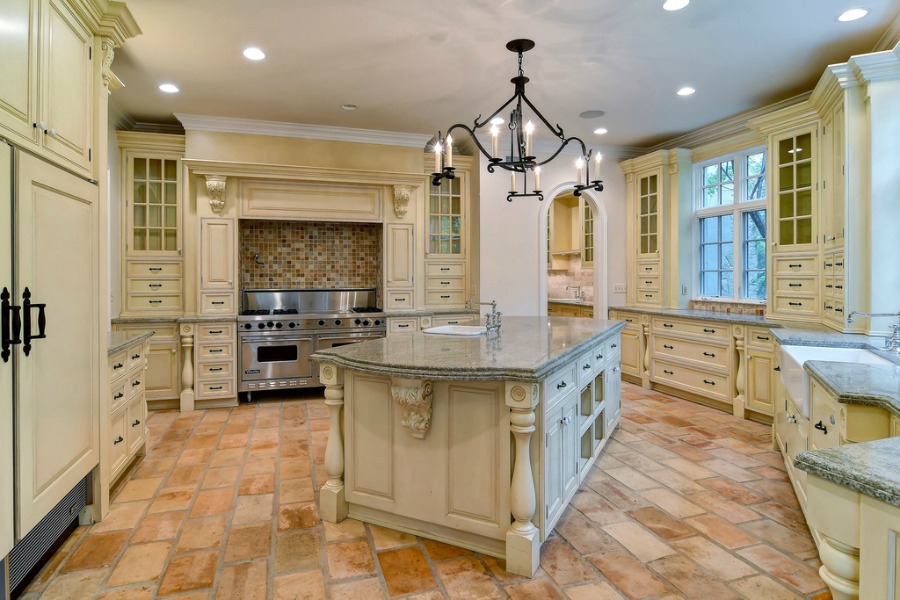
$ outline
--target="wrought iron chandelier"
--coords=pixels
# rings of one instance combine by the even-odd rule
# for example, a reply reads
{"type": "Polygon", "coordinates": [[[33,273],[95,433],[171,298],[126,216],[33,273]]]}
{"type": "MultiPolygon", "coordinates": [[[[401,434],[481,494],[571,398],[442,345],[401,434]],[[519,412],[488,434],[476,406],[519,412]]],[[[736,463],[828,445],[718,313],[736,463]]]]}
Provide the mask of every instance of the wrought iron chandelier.
{"type": "MultiPolygon", "coordinates": [[[[433,147],[435,162],[431,185],[439,186],[444,179],[455,179],[455,170],[452,164],[452,133],[458,129],[467,132],[481,153],[488,159],[487,170],[491,173],[500,168],[510,172],[510,190],[507,196],[509,202],[518,197],[535,197],[543,201],[543,194],[540,183],[540,167],[555,159],[569,143],[578,143],[582,154],[575,162],[576,173],[574,195],[579,196],[586,190],[603,191],[603,185],[600,179],[591,179],[590,166],[593,150],[588,150],[582,140],[576,136],[566,137],[560,125],[553,126],[531,102],[525,95],[525,84],[530,81],[524,74],[522,66],[523,53],[534,48],[535,42],[527,39],[516,39],[507,43],[505,48],[518,54],[518,75],[510,80],[515,86],[515,93],[509,100],[483,120],[480,115],[475,119],[473,127],[462,124],[452,125],[447,131],[446,139],[439,130],[433,147]],[[538,161],[532,150],[535,125],[531,119],[523,124],[523,105],[527,106],[533,114],[533,118],[544,124],[554,137],[559,138],[560,146],[544,161],[538,161]],[[512,106],[507,127],[510,131],[509,154],[505,157],[501,156],[498,121],[502,124],[502,119],[497,119],[498,115],[512,106]],[[490,131],[492,142],[491,153],[480,142],[476,133],[490,131]],[[516,180],[517,172],[522,174],[521,192],[517,189],[516,180]],[[528,172],[532,173],[533,184],[530,192],[528,186],[528,172]]],[[[599,176],[599,165],[603,155],[597,154],[595,158],[595,170],[599,176]]]]}

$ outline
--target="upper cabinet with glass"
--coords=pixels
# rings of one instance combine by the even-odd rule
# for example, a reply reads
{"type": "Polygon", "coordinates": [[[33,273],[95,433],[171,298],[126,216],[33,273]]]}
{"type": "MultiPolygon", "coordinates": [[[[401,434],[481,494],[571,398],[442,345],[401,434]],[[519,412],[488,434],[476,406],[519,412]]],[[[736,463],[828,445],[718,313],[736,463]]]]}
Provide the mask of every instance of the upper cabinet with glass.
{"type": "Polygon", "coordinates": [[[179,209],[178,157],[131,155],[128,167],[130,175],[129,179],[131,183],[128,214],[128,245],[129,253],[176,253],[180,252],[179,209]]]}
{"type": "Polygon", "coordinates": [[[772,143],[776,162],[773,170],[775,219],[773,232],[776,244],[776,251],[816,249],[817,240],[816,229],[817,224],[816,203],[816,125],[781,136],[776,136],[772,143]]]}
{"type": "Polygon", "coordinates": [[[449,180],[443,180],[440,186],[430,186],[429,191],[429,199],[427,253],[431,255],[451,256],[464,254],[463,231],[463,197],[461,193],[461,182],[460,178],[449,180]]]}
{"type": "Polygon", "coordinates": [[[639,254],[656,254],[659,248],[658,233],[659,211],[659,186],[658,175],[654,173],[643,177],[639,177],[638,189],[639,203],[639,254]]]}

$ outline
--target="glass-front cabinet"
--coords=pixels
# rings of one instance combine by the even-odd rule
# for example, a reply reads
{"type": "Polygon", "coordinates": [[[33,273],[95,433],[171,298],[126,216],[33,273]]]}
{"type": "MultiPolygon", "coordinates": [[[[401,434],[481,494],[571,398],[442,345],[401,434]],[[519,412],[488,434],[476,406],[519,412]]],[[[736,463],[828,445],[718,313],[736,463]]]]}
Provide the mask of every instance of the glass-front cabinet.
{"type": "Polygon", "coordinates": [[[461,256],[463,252],[462,237],[463,239],[462,225],[463,217],[460,179],[448,180],[444,179],[440,186],[432,186],[429,191],[428,240],[428,254],[446,256],[461,256]]]}
{"type": "Polygon", "coordinates": [[[154,155],[147,156],[134,154],[130,156],[128,167],[130,186],[128,220],[128,244],[129,254],[145,253],[160,254],[178,254],[181,248],[180,239],[179,191],[178,174],[178,156],[154,155]]]}
{"type": "Polygon", "coordinates": [[[582,197],[581,201],[582,215],[582,238],[581,255],[583,268],[588,268],[593,266],[595,247],[594,226],[593,213],[590,204],[582,197]]]}
{"type": "Polygon", "coordinates": [[[774,207],[776,211],[773,231],[776,238],[776,251],[786,251],[815,249],[817,243],[816,236],[816,150],[815,145],[817,141],[816,126],[810,126],[773,139],[776,163],[773,174],[775,183],[775,198],[774,207]]]}
{"type": "Polygon", "coordinates": [[[658,250],[659,194],[659,188],[658,175],[654,173],[639,177],[638,186],[638,207],[639,245],[638,250],[639,254],[656,254],[658,250]]]}
{"type": "Polygon", "coordinates": [[[468,184],[469,162],[462,157],[455,157],[456,177],[451,180],[444,179],[439,186],[428,185],[426,190],[427,198],[425,216],[425,306],[440,308],[462,308],[468,298],[468,201],[468,184]]]}

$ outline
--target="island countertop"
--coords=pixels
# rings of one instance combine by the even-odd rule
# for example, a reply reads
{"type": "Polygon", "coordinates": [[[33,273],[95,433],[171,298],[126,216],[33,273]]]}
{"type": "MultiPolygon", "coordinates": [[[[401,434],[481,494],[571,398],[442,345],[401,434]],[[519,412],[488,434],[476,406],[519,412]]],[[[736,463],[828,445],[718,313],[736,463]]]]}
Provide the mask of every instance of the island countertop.
{"type": "Polygon", "coordinates": [[[624,328],[625,322],[567,317],[505,317],[499,334],[470,337],[426,334],[421,332],[397,335],[320,351],[311,356],[314,360],[330,362],[340,366],[391,376],[445,380],[501,380],[512,379],[535,382],[540,381],[558,366],[597,343],[617,334],[624,328]]]}

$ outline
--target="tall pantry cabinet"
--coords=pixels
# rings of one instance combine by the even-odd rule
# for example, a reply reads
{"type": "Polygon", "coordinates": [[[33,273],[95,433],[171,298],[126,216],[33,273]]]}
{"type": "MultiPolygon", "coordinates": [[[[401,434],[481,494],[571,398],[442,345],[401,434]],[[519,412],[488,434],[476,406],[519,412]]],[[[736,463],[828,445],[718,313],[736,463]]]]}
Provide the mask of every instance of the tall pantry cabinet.
{"type": "MultiPolygon", "coordinates": [[[[0,233],[0,323],[3,335],[0,356],[0,560],[7,558],[9,573],[8,588],[12,591],[27,573],[33,552],[43,552],[43,546],[28,546],[36,535],[51,542],[62,532],[43,518],[58,511],[62,499],[83,486],[86,477],[101,461],[105,395],[107,310],[106,177],[107,106],[114,48],[140,32],[124,3],[105,0],[7,0],[0,4],[0,21],[7,26],[0,42],[0,233]],[[27,545],[29,556],[17,550],[27,545]]],[[[65,526],[78,515],[67,510],[59,520],[65,526]]],[[[100,517],[102,499],[95,498],[94,517],[100,517]]],[[[99,471],[94,471],[95,492],[100,490],[99,471]]],[[[7,587],[0,584],[0,598],[6,598],[7,587]]]]}

